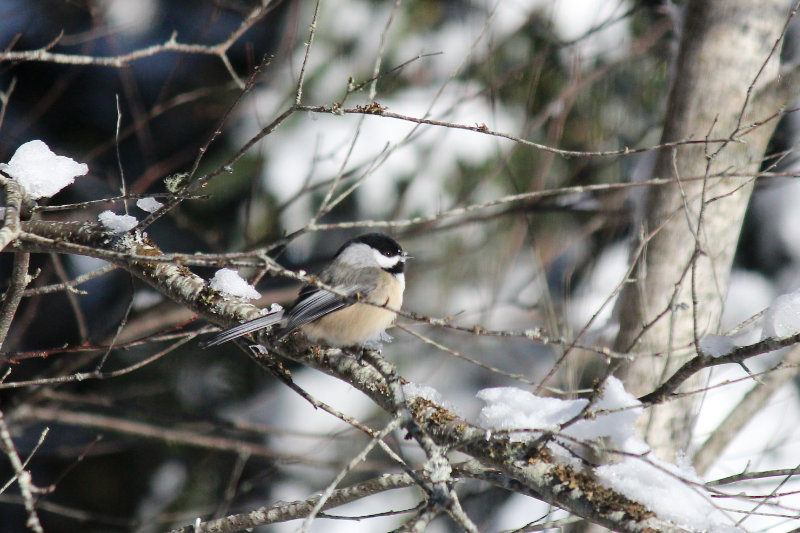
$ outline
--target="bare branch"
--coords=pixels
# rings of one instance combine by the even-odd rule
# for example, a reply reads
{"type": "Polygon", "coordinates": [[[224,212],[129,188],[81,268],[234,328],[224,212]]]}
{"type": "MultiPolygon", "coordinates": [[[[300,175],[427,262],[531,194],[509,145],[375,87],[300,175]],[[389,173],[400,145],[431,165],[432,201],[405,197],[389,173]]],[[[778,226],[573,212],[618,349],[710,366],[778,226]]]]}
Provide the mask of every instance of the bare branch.
{"type": "Polygon", "coordinates": [[[8,458],[14,470],[16,479],[21,491],[25,508],[28,514],[28,518],[26,525],[30,530],[36,533],[45,533],[39,520],[35,506],[34,493],[38,492],[38,488],[34,485],[30,472],[26,470],[18,454],[10,434],[3,412],[0,410],[0,441],[2,444],[3,451],[8,458]]]}
{"type": "Polygon", "coordinates": [[[687,139],[662,143],[655,147],[635,148],[625,148],[618,150],[596,151],[577,151],[560,149],[532,141],[499,131],[492,130],[484,124],[477,124],[471,125],[411,116],[391,112],[376,102],[369,105],[352,108],[339,108],[335,106],[324,105],[320,106],[298,105],[295,109],[303,111],[336,115],[349,114],[374,115],[420,124],[465,130],[506,139],[521,145],[567,157],[599,157],[624,156],[647,152],[652,150],[699,144],[720,144],[729,143],[733,139],[713,139],[697,140],[687,139]]]}
{"type": "Polygon", "coordinates": [[[316,1],[312,20],[309,29],[309,36],[305,47],[305,51],[298,79],[295,101],[296,106],[300,105],[302,100],[302,96],[307,64],[316,31],[320,5],[320,0],[316,1]]]}
{"type": "Polygon", "coordinates": [[[719,456],[725,447],[754,416],[764,406],[775,391],[796,377],[800,369],[800,348],[795,346],[787,352],[780,365],[786,369],[779,372],[772,371],[762,376],[754,386],[730,412],[695,454],[692,461],[697,472],[703,474],[719,456]]]}
{"type": "Polygon", "coordinates": [[[729,353],[719,357],[714,357],[701,353],[688,361],[663,383],[653,391],[639,398],[643,404],[657,404],[669,400],[670,396],[682,383],[701,370],[723,364],[740,363],[752,357],[800,343],[800,333],[780,339],[767,338],[750,345],[737,347],[729,353]]]}
{"type": "Polygon", "coordinates": [[[15,409],[14,421],[36,421],[77,426],[102,431],[106,431],[179,444],[212,450],[237,453],[245,452],[253,456],[274,458],[278,457],[287,458],[291,457],[259,444],[246,442],[241,439],[236,439],[207,435],[194,431],[163,427],[141,422],[136,422],[128,419],[78,411],[45,407],[38,407],[25,405],[15,409]]]}
{"type": "Polygon", "coordinates": [[[5,193],[5,209],[3,217],[3,226],[0,230],[0,251],[4,250],[8,244],[19,236],[21,230],[20,225],[20,219],[23,201],[24,201],[24,194],[18,182],[10,178],[3,174],[0,178],[0,184],[3,188],[5,193]]]}
{"type": "Polygon", "coordinates": [[[26,252],[18,252],[14,254],[13,268],[9,287],[0,306],[0,347],[5,342],[10,326],[15,314],[25,288],[31,279],[28,274],[28,269],[30,261],[30,254],[26,252]]]}
{"type": "Polygon", "coordinates": [[[178,53],[208,55],[216,56],[221,60],[232,77],[240,87],[244,89],[244,84],[231,66],[227,53],[231,46],[248,30],[270,11],[269,3],[255,6],[242,21],[237,29],[230,33],[226,39],[215,45],[205,45],[181,43],[177,39],[177,31],[173,33],[167,41],[136,50],[122,55],[102,57],[59,53],[50,51],[57,41],[35,50],[20,51],[6,50],[0,52],[0,62],[44,62],[57,64],[96,66],[101,67],[124,68],[138,60],[166,53],[178,53]]]}
{"type": "Polygon", "coordinates": [[[339,472],[318,498],[317,501],[306,517],[300,529],[301,533],[307,533],[317,515],[325,506],[336,490],[337,486],[352,469],[359,463],[365,460],[368,453],[382,440],[390,433],[400,426],[400,419],[394,418],[384,429],[377,433],[363,449],[353,457],[351,461],[343,468],[339,472]]]}
{"type": "MultiPolygon", "coordinates": [[[[198,533],[203,532],[230,533],[268,524],[283,522],[308,517],[313,509],[321,500],[321,496],[315,496],[305,500],[278,504],[257,510],[199,523],[170,531],[170,533],[198,533]]],[[[391,490],[413,486],[416,482],[407,474],[389,474],[346,488],[333,490],[321,507],[324,510],[334,508],[350,502],[360,500],[367,496],[391,490]]]]}

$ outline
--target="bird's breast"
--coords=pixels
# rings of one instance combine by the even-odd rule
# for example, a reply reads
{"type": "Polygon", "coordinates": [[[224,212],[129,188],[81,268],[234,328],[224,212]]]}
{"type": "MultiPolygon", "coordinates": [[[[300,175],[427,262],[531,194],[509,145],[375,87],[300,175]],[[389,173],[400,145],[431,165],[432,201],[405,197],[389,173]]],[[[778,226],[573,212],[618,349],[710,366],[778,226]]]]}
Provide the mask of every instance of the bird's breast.
{"type": "Polygon", "coordinates": [[[384,309],[365,303],[357,303],[324,316],[317,320],[301,327],[304,334],[313,342],[317,342],[333,346],[349,346],[362,345],[367,342],[379,340],[381,335],[385,330],[396,319],[396,313],[392,310],[400,310],[403,300],[403,286],[395,280],[390,283],[380,285],[369,296],[365,301],[390,308],[384,309]]]}

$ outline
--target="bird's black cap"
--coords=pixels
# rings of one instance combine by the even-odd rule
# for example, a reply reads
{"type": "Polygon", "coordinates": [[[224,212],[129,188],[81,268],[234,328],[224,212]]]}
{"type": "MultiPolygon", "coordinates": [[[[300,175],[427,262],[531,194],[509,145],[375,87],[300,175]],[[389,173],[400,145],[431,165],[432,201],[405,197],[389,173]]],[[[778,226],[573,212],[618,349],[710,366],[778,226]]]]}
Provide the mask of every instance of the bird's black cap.
{"type": "Polygon", "coordinates": [[[338,255],[351,244],[356,243],[361,243],[366,244],[379,252],[386,257],[404,256],[404,252],[399,243],[387,235],[380,233],[369,233],[357,237],[347,242],[338,250],[336,255],[338,255]]]}

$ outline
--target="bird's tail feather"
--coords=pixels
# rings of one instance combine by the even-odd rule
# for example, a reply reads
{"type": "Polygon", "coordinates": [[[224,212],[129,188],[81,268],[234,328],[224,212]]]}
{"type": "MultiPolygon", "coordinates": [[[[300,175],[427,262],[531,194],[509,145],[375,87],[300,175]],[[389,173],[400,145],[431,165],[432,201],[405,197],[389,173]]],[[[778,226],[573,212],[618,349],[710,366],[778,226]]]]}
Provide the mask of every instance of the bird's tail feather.
{"type": "Polygon", "coordinates": [[[246,322],[223,331],[219,333],[207,341],[199,344],[203,348],[212,347],[270,326],[280,323],[283,318],[283,310],[268,313],[268,314],[246,322]]]}

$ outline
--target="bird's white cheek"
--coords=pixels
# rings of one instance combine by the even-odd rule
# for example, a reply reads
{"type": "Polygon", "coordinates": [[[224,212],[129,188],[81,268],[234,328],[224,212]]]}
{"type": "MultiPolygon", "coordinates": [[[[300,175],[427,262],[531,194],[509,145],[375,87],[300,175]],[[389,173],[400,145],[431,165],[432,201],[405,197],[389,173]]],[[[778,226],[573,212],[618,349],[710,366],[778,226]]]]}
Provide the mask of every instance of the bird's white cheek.
{"type": "Polygon", "coordinates": [[[400,256],[387,257],[382,254],[376,250],[372,250],[373,257],[375,261],[381,268],[386,269],[390,269],[396,266],[402,259],[400,256]]]}

